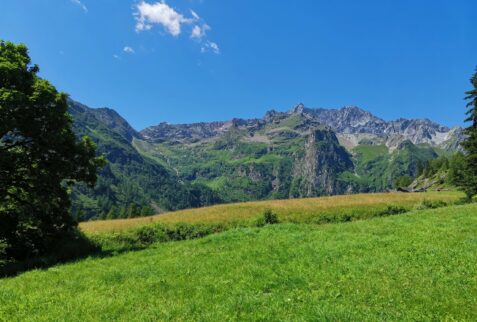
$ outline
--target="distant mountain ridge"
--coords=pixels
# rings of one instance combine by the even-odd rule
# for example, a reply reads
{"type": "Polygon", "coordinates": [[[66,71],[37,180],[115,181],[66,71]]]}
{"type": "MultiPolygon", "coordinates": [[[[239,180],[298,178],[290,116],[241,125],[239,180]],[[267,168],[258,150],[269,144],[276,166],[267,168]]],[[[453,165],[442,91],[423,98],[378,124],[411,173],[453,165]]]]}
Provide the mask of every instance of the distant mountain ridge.
{"type": "Polygon", "coordinates": [[[90,135],[98,146],[98,151],[106,156],[110,163],[101,174],[98,185],[93,191],[80,186],[74,193],[74,207],[92,217],[96,212],[104,216],[110,207],[150,206],[157,211],[201,206],[213,203],[316,196],[360,192],[383,191],[391,188],[398,177],[416,177],[421,166],[441,155],[456,152],[463,137],[462,129],[457,127],[451,129],[428,120],[405,120],[385,121],[358,107],[348,106],[338,109],[308,108],[300,104],[285,112],[270,110],[261,118],[185,124],[160,123],[137,132],[114,110],[106,108],[92,109],[71,100],[70,111],[74,119],[74,127],[78,135],[90,135]]]}
{"type": "Polygon", "coordinates": [[[209,138],[219,135],[231,127],[245,128],[252,132],[261,129],[265,124],[274,122],[294,114],[299,114],[309,119],[311,123],[318,123],[328,126],[344,139],[350,141],[353,148],[362,139],[374,140],[378,143],[385,142],[388,147],[394,148],[407,139],[414,144],[427,144],[447,150],[454,150],[459,149],[459,144],[464,138],[463,129],[459,127],[449,128],[426,119],[401,119],[390,121],[385,121],[356,106],[346,106],[340,109],[308,108],[300,103],[287,112],[268,111],[262,119],[233,119],[229,121],[215,122],[206,122],[186,124],[170,124],[164,122],[140,131],[141,137],[151,140],[176,140],[195,141],[209,138]]]}

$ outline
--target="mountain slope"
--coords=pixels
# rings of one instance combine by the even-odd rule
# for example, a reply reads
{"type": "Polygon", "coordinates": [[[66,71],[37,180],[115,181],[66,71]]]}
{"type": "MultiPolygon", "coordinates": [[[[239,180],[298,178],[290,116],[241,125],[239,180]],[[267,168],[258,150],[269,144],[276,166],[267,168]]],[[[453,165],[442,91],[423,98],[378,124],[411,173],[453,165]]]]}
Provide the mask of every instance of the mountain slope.
{"type": "Polygon", "coordinates": [[[97,187],[92,191],[80,185],[73,195],[75,212],[84,212],[88,218],[97,214],[104,217],[112,209],[111,217],[122,217],[166,210],[200,206],[214,203],[321,196],[357,192],[376,192],[391,189],[398,178],[405,177],[417,178],[419,167],[440,156],[455,152],[463,138],[462,128],[451,129],[427,120],[407,120],[385,121],[360,108],[352,106],[339,109],[310,109],[300,104],[286,112],[268,111],[262,119],[233,119],[229,121],[186,124],[161,123],[138,132],[113,110],[105,108],[93,109],[72,101],[70,110],[75,120],[74,127],[78,135],[90,135],[98,145],[98,152],[105,154],[110,163],[102,172],[97,187]]]}
{"type": "Polygon", "coordinates": [[[78,136],[89,135],[96,144],[99,153],[104,155],[108,161],[108,165],[102,170],[95,188],[90,189],[82,185],[77,185],[72,195],[74,213],[79,213],[86,218],[106,215],[111,209],[116,210],[115,216],[139,215],[141,208],[144,214],[169,210],[200,206],[215,203],[219,201],[212,191],[202,186],[194,186],[181,184],[175,176],[164,167],[138,153],[131,143],[134,138],[140,136],[122,117],[113,110],[105,108],[93,109],[71,100],[69,110],[74,119],[73,127],[75,132],[78,136]]]}
{"type": "Polygon", "coordinates": [[[339,180],[340,173],[353,169],[352,157],[339,143],[335,134],[330,128],[296,113],[286,114],[270,113],[263,119],[241,120],[237,119],[227,122],[201,123],[184,125],[171,125],[163,123],[140,132],[144,139],[135,139],[134,144],[140,152],[175,170],[182,180],[203,183],[217,191],[224,201],[240,201],[275,198],[304,197],[344,193],[348,189],[347,185],[339,180]]]}
{"type": "Polygon", "coordinates": [[[286,112],[269,111],[262,119],[234,119],[230,121],[172,125],[165,122],[140,131],[141,138],[134,138],[134,145],[143,154],[172,169],[183,181],[202,182],[217,191],[225,201],[240,201],[275,198],[304,197],[355,192],[383,191],[392,187],[395,180],[402,176],[416,177],[418,166],[443,154],[457,150],[463,136],[461,128],[450,129],[427,120],[408,120],[402,119],[387,122],[357,107],[345,107],[341,109],[310,109],[300,104],[286,112]]]}

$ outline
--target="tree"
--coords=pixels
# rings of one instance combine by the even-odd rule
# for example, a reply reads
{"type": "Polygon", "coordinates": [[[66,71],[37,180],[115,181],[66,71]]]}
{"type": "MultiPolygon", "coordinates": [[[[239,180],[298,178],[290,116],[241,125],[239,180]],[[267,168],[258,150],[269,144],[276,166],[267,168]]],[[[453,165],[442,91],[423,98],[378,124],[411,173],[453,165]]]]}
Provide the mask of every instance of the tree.
{"type": "Polygon", "coordinates": [[[448,183],[455,186],[459,187],[463,186],[466,179],[465,169],[466,167],[466,163],[465,156],[461,151],[452,156],[449,162],[449,170],[447,178],[448,183]]]}
{"type": "Polygon", "coordinates": [[[118,218],[118,213],[116,207],[112,206],[108,213],[109,214],[107,214],[105,219],[111,220],[109,219],[114,219],[118,218]]]}
{"type": "Polygon", "coordinates": [[[138,217],[140,214],[138,207],[138,205],[134,203],[131,203],[127,209],[127,218],[131,218],[138,217]]]}
{"type": "Polygon", "coordinates": [[[140,216],[146,217],[144,216],[151,216],[155,214],[154,210],[151,206],[147,205],[144,205],[141,209],[140,216]]]}
{"type": "Polygon", "coordinates": [[[407,187],[412,184],[413,180],[413,178],[409,176],[400,176],[395,180],[394,185],[395,188],[400,188],[407,187]]]}
{"type": "Polygon", "coordinates": [[[462,180],[461,187],[468,197],[471,198],[477,194],[477,68],[476,71],[470,80],[473,87],[474,88],[467,92],[465,99],[469,101],[467,105],[468,110],[465,114],[469,117],[464,121],[472,123],[465,130],[467,137],[462,144],[462,146],[466,152],[465,157],[465,180],[462,180]]]}
{"type": "Polygon", "coordinates": [[[78,141],[72,130],[72,120],[67,111],[67,94],[59,93],[48,81],[38,77],[39,67],[31,64],[26,45],[17,45],[10,42],[0,41],[0,231],[0,240],[4,240],[7,245],[6,254],[13,259],[20,260],[49,253],[54,247],[76,232],[76,222],[69,212],[70,206],[69,193],[73,184],[79,180],[91,186],[95,185],[98,169],[105,165],[104,157],[96,157],[95,145],[87,136],[78,141]]]}

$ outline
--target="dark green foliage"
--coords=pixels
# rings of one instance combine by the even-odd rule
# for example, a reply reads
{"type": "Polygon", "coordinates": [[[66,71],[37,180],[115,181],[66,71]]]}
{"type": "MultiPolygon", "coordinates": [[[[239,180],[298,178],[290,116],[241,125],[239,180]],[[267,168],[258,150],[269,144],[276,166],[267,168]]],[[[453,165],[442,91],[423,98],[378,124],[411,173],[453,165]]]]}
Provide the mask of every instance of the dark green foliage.
{"type": "Polygon", "coordinates": [[[454,156],[449,157],[444,155],[439,157],[436,159],[432,160],[428,160],[423,163],[421,174],[425,177],[430,177],[436,174],[441,171],[445,172],[450,169],[450,164],[451,160],[455,160],[453,159],[459,157],[457,156],[462,154],[458,153],[454,156]]]}
{"type": "Polygon", "coordinates": [[[57,92],[54,86],[37,76],[39,67],[31,64],[26,46],[0,41],[0,233],[0,239],[7,242],[7,256],[16,260],[30,259],[51,253],[53,248],[67,241],[75,235],[75,221],[69,212],[70,207],[69,188],[79,180],[92,187],[95,183],[97,170],[104,165],[104,159],[96,156],[95,144],[87,137],[78,140],[71,128],[72,120],[67,111],[67,94],[57,92]]]}
{"type": "Polygon", "coordinates": [[[409,207],[405,207],[397,205],[388,205],[383,207],[369,207],[369,209],[349,210],[344,209],[339,212],[335,212],[325,213],[319,216],[312,218],[308,223],[319,224],[326,224],[344,222],[348,222],[373,218],[380,217],[384,217],[406,213],[411,210],[409,207]]]}
{"type": "Polygon", "coordinates": [[[460,152],[459,152],[450,158],[449,163],[449,170],[448,174],[447,179],[450,185],[457,186],[459,187],[462,186],[464,181],[465,181],[465,155],[460,152]]]}
{"type": "Polygon", "coordinates": [[[429,209],[434,209],[443,207],[447,206],[447,203],[445,201],[437,200],[429,200],[425,199],[419,204],[418,204],[416,208],[420,210],[429,209]]]}
{"type": "Polygon", "coordinates": [[[463,153],[459,152],[452,155],[443,155],[436,159],[424,162],[422,168],[421,173],[414,184],[418,187],[433,189],[453,189],[456,187],[460,187],[466,179],[465,168],[465,157],[463,153]]]}
{"type": "Polygon", "coordinates": [[[7,245],[5,241],[0,240],[0,270],[1,270],[3,266],[7,263],[7,257],[6,253],[7,245]]]}
{"type": "Polygon", "coordinates": [[[186,240],[200,238],[211,234],[221,232],[237,226],[235,225],[213,224],[198,224],[176,223],[178,224],[168,225],[157,224],[145,226],[129,231],[120,233],[96,235],[92,237],[98,244],[102,245],[103,250],[108,251],[121,251],[145,248],[155,243],[161,243],[165,242],[186,240]]]}
{"type": "Polygon", "coordinates": [[[386,209],[379,213],[378,212],[378,217],[385,216],[395,215],[405,213],[409,211],[405,208],[401,206],[393,205],[388,205],[386,209]]]}
{"type": "Polygon", "coordinates": [[[394,185],[395,188],[403,187],[407,187],[408,186],[413,182],[413,178],[409,176],[400,176],[395,180],[394,185]]]}
{"type": "Polygon", "coordinates": [[[258,219],[257,217],[256,223],[255,223],[257,227],[262,227],[266,225],[276,224],[280,223],[279,222],[278,216],[274,213],[273,213],[271,209],[266,209],[263,213],[258,219]]]}
{"type": "Polygon", "coordinates": [[[462,145],[466,152],[465,157],[465,179],[459,183],[461,187],[468,197],[469,199],[476,195],[477,195],[477,70],[470,80],[473,87],[470,91],[466,92],[466,100],[469,100],[467,107],[468,109],[466,113],[468,117],[467,116],[466,122],[472,123],[465,130],[466,135],[468,136],[462,144],[462,145]]]}
{"type": "Polygon", "coordinates": [[[154,209],[150,206],[146,206],[148,205],[142,207],[140,212],[140,216],[144,217],[145,216],[150,216],[155,214],[155,213],[154,209]]]}

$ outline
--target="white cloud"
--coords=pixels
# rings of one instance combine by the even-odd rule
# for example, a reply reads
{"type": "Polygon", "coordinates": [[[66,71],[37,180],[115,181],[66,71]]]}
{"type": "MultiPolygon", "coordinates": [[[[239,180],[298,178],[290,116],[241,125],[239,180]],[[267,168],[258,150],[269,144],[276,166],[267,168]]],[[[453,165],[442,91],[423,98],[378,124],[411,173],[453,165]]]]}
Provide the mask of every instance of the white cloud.
{"type": "Polygon", "coordinates": [[[202,45],[201,50],[201,52],[205,53],[206,52],[211,51],[216,54],[220,54],[220,49],[217,43],[211,41],[207,41],[202,45]]]}
{"type": "Polygon", "coordinates": [[[71,0],[71,2],[77,5],[86,13],[88,12],[88,8],[79,0],[71,0]]]}
{"type": "Polygon", "coordinates": [[[200,17],[195,11],[191,10],[190,11],[195,20],[200,20],[200,17]]]}
{"type": "Polygon", "coordinates": [[[136,21],[137,19],[136,27],[136,31],[150,30],[155,23],[163,26],[167,32],[174,36],[180,36],[182,24],[191,24],[194,19],[186,18],[164,2],[159,2],[151,4],[143,1],[137,5],[136,21]]]}
{"type": "Polygon", "coordinates": [[[117,54],[113,54],[113,58],[118,59],[120,58],[117,54]]]}
{"type": "Polygon", "coordinates": [[[210,30],[211,28],[206,24],[205,24],[201,26],[198,25],[194,25],[194,26],[191,33],[191,38],[200,40],[201,39],[206,36],[206,31],[210,30]]]}
{"type": "Polygon", "coordinates": [[[123,49],[124,52],[130,54],[134,54],[135,52],[135,51],[132,47],[128,46],[125,46],[123,49]]]}
{"type": "MultiPolygon", "coordinates": [[[[137,32],[153,29],[154,25],[159,25],[163,27],[165,31],[175,37],[178,37],[182,32],[182,30],[185,26],[190,32],[190,38],[193,39],[199,43],[201,47],[201,52],[212,52],[216,54],[220,53],[219,47],[216,43],[209,40],[206,34],[211,28],[195,11],[190,10],[191,17],[187,17],[177,11],[166,3],[165,0],[158,2],[149,3],[143,0],[135,6],[137,10],[134,14],[136,20],[136,24],[135,28],[137,32]]],[[[124,52],[133,53],[128,51],[124,47],[124,52]]]]}

